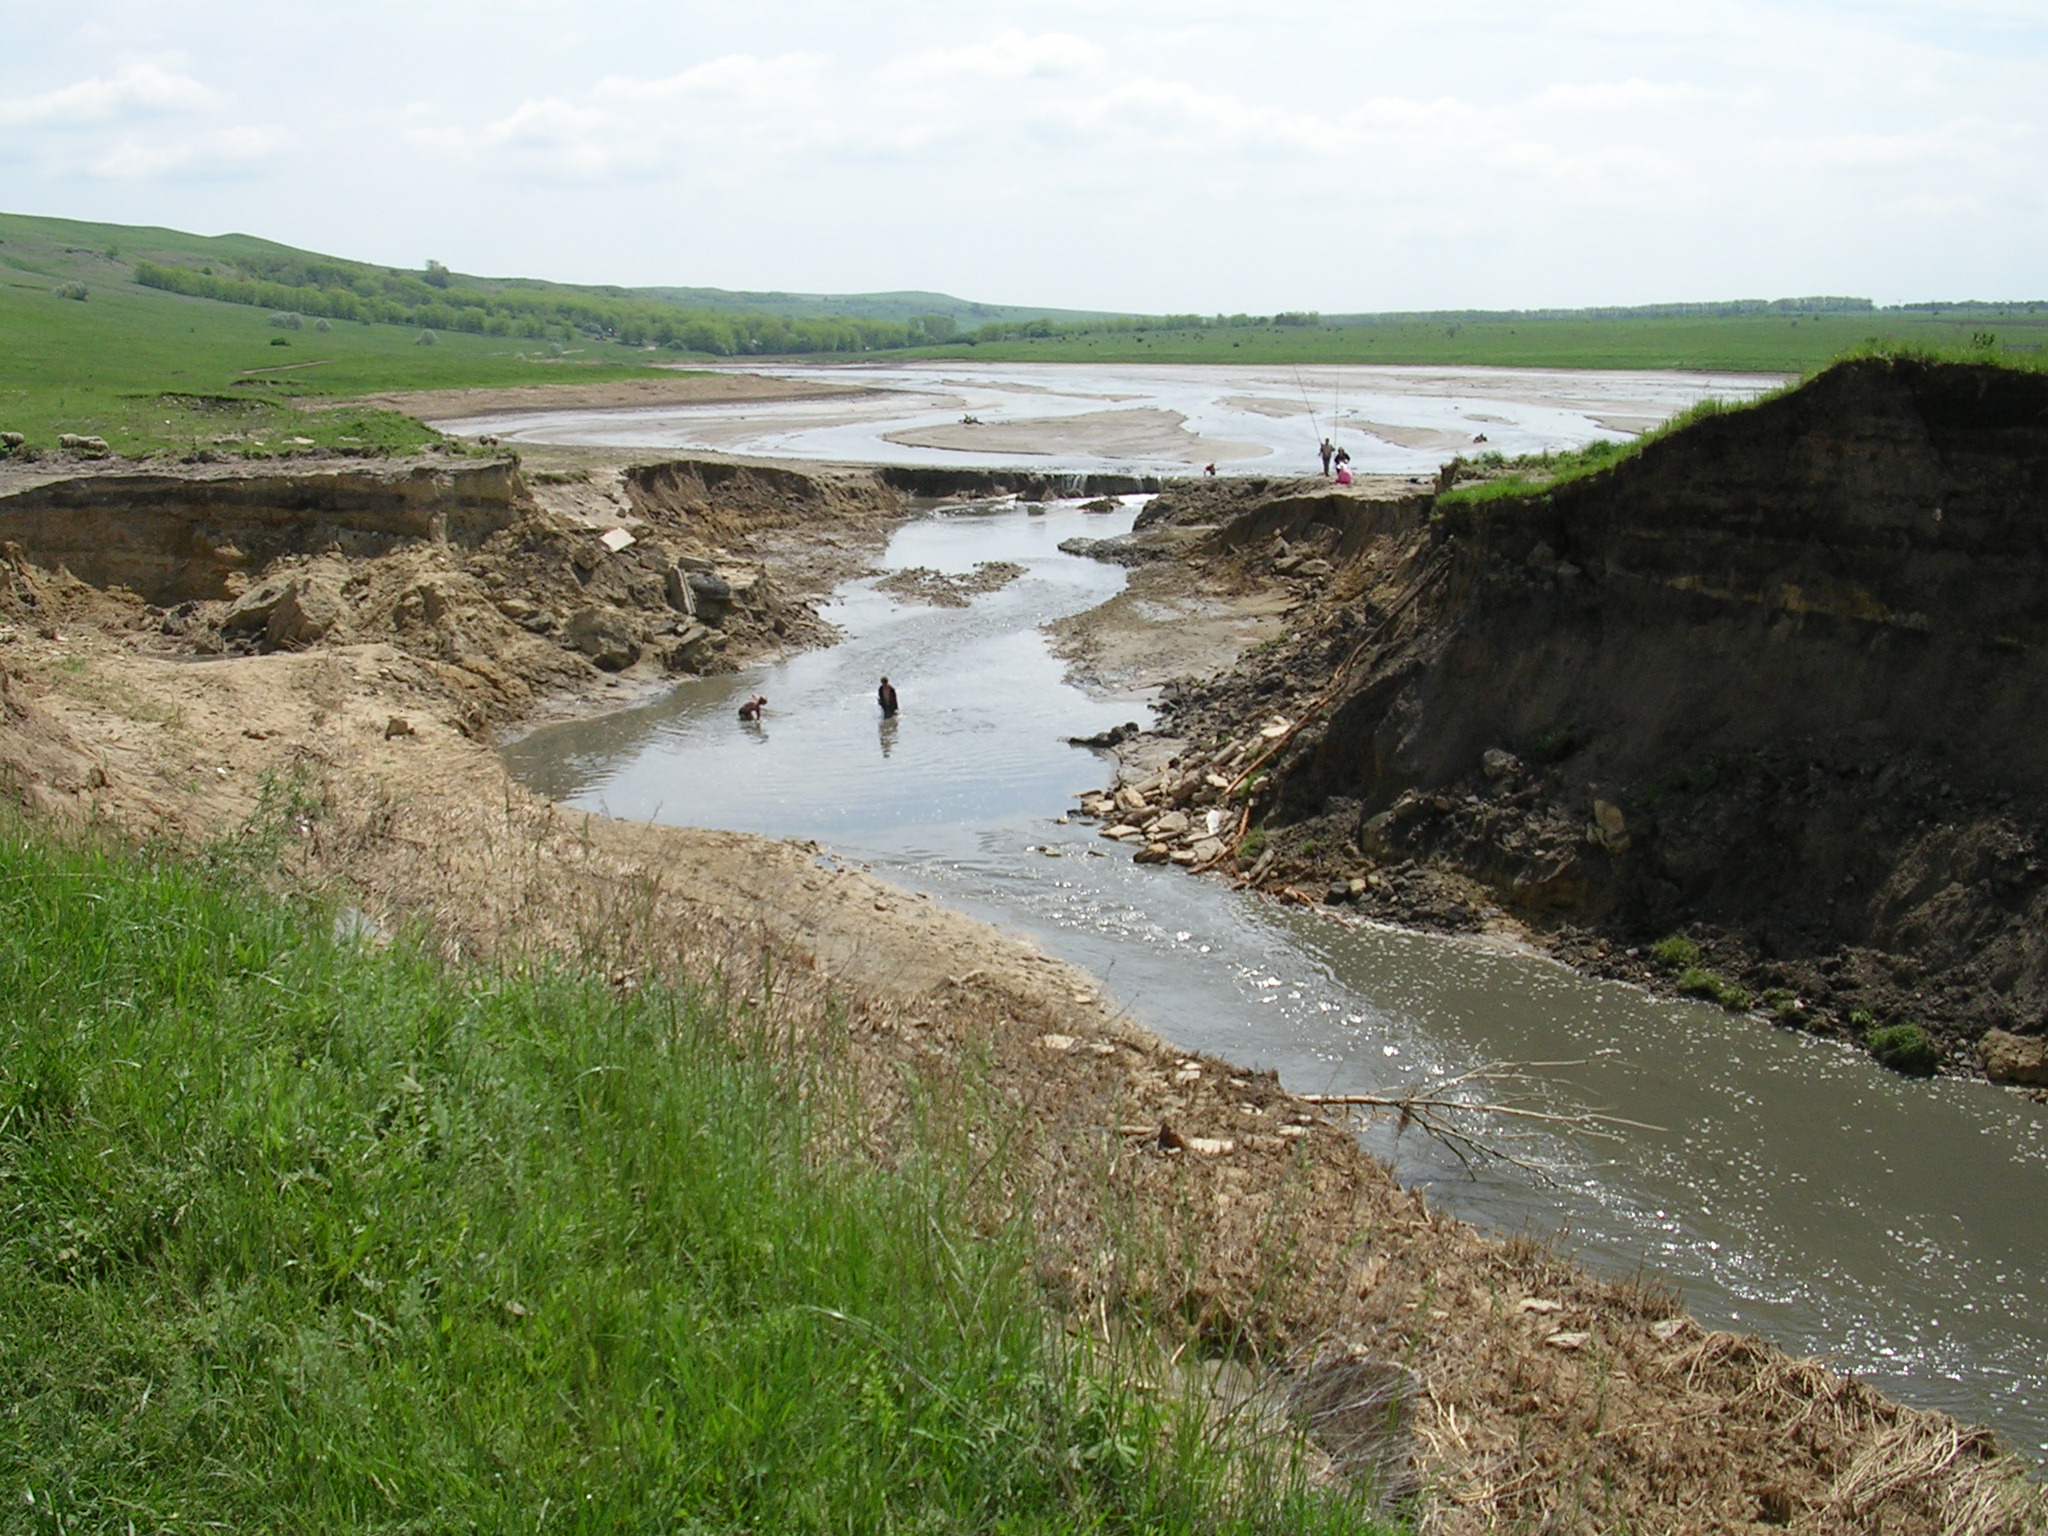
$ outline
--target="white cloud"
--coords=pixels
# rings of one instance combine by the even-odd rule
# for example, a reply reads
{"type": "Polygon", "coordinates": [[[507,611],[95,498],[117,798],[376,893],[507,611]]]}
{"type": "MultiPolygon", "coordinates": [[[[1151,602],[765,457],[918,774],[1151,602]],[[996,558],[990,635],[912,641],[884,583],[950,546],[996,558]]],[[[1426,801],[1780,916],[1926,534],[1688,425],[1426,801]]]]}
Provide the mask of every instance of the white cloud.
{"type": "Polygon", "coordinates": [[[137,180],[150,178],[245,174],[277,156],[292,141],[289,132],[275,127],[241,126],[181,137],[124,135],[84,162],[84,170],[100,178],[137,180]]]}
{"type": "Polygon", "coordinates": [[[362,26],[339,31],[312,9],[200,0],[158,12],[125,0],[74,0],[71,42],[16,38],[0,65],[0,144],[19,195],[55,213],[88,200],[79,188],[119,186],[138,214],[159,183],[170,213],[387,260],[416,260],[422,247],[471,268],[589,280],[825,288],[928,286],[1026,302],[1124,308],[1458,307],[1859,290],[1878,298],[2042,289],[2048,242],[2048,24],[2037,0],[1574,0],[1534,8],[1511,0],[1118,0],[881,0],[851,8],[798,0],[609,0],[363,2],[362,26]],[[175,51],[192,34],[213,38],[201,69],[175,51]],[[396,55],[372,40],[403,24],[416,45],[396,55]],[[116,36],[141,63],[98,64],[116,36]]]}
{"type": "Polygon", "coordinates": [[[170,70],[157,63],[145,61],[127,64],[110,76],[95,77],[25,97],[0,97],[0,126],[96,125],[148,116],[186,114],[207,110],[219,102],[214,92],[189,75],[170,70]]]}

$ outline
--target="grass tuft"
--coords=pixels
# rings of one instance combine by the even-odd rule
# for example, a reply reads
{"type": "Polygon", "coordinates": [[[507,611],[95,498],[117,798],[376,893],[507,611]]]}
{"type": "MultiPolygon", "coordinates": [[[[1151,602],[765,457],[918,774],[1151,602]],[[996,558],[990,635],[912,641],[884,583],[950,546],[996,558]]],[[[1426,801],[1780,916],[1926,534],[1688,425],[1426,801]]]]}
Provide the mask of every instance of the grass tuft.
{"type": "Polygon", "coordinates": [[[1907,1023],[1871,1029],[1865,1037],[1871,1052],[1882,1065],[1907,1076],[1928,1077],[1934,1074],[1938,1065],[1939,1053],[1932,1039],[1920,1025],[1907,1023]]]}

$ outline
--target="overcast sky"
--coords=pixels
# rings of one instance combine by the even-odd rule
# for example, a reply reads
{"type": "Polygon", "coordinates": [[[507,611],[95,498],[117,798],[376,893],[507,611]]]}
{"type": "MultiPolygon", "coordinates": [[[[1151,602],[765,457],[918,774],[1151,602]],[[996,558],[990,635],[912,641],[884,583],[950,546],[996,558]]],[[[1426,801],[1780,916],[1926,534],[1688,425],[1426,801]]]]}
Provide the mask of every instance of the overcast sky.
{"type": "Polygon", "coordinates": [[[672,0],[290,3],[247,0],[8,2],[0,76],[0,207],[13,211],[249,234],[398,266],[436,258],[460,270],[584,281],[835,291],[923,288],[1001,302],[1144,311],[1516,307],[1836,293],[1905,299],[2048,297],[2048,0],[1934,4],[1588,0],[1574,4],[1325,0],[1044,0],[1028,5],[959,0],[672,0]]]}

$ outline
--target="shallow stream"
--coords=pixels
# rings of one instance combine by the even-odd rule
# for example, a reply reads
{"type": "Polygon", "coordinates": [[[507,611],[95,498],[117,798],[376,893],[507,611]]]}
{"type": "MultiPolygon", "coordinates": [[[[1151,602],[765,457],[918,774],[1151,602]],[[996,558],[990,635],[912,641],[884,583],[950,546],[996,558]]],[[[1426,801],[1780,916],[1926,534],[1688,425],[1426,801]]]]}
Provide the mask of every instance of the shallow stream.
{"type": "Polygon", "coordinates": [[[565,803],[627,817],[809,838],[1090,969],[1137,1019],[1182,1046],[1277,1070],[1296,1091],[1377,1091],[1505,1061],[1572,1063],[1543,1070],[1554,1104],[1589,1106],[1662,1130],[1619,1128],[1617,1142],[1558,1127],[1519,1148],[1545,1175],[1498,1161],[1469,1171],[1427,1138],[1368,1128],[1366,1140],[1437,1205],[1497,1230],[1558,1235],[1588,1263],[1616,1272],[1642,1265],[1674,1282],[1703,1322],[1757,1332],[1864,1376],[1905,1401],[1992,1425],[2036,1457],[2048,1452],[2048,1109],[1973,1082],[1902,1080],[1855,1052],[1698,1005],[1659,1001],[1629,987],[1584,979],[1543,959],[1467,941],[1381,929],[1268,902],[1171,868],[1137,866],[1086,823],[1057,824],[1074,792],[1106,782],[1106,764],[1062,740],[1145,715],[1138,702],[1093,698],[1068,683],[1039,626],[1110,598],[1125,580],[1121,569],[1059,554],[1060,539],[1126,531],[1135,511],[1094,515],[1057,503],[1037,517],[1015,507],[917,520],[898,532],[881,564],[965,573],[982,561],[1013,560],[1026,575],[957,609],[900,604],[864,580],[846,586],[826,614],[846,633],[843,644],[750,672],[688,682],[646,706],[536,731],[504,753],[522,782],[565,803]],[[902,716],[878,721],[872,690],[886,672],[902,693],[902,716]],[[771,701],[758,727],[737,723],[735,701],[759,690],[771,701]]]}

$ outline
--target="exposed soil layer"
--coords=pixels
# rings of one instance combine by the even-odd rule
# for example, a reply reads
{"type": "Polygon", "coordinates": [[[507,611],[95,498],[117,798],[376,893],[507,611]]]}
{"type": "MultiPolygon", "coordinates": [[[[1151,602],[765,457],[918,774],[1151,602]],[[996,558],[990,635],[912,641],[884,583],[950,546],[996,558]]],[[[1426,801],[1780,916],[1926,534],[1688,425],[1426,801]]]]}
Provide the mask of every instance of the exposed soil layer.
{"type": "MultiPolygon", "coordinates": [[[[1533,1242],[1499,1242],[1428,1210],[1325,1113],[1266,1077],[1180,1052],[1116,1015],[1086,975],[798,844],[565,813],[511,782],[486,739],[566,688],[602,698],[605,679],[586,650],[563,642],[571,597],[643,620],[670,613],[666,577],[743,573],[754,559],[769,597],[727,599],[725,657],[763,646],[801,616],[794,594],[901,513],[874,476],[821,473],[794,482],[725,467],[602,465],[580,459],[545,487],[501,467],[509,523],[465,543],[435,526],[376,555],[329,549],[336,512],[307,516],[303,540],[245,575],[241,593],[166,606],[47,565],[17,540],[0,585],[0,784],[48,824],[232,848],[276,879],[344,901],[378,927],[422,923],[453,961],[564,952],[606,968],[616,986],[671,968],[722,982],[740,1003],[843,1059],[871,1107],[875,1157],[921,1102],[987,1103],[1020,1150],[1007,1193],[1043,1236],[1042,1278],[1077,1320],[1145,1322],[1191,1349],[1236,1357],[1315,1422],[1334,1471],[1375,1466],[1431,1532],[1722,1532],[1762,1521],[1808,1532],[2020,1532],[2047,1529],[2041,1497],[1987,1435],[1887,1402],[1866,1387],[1749,1338],[1699,1331],[1656,1286],[1598,1280],[1533,1242]],[[289,618],[274,636],[228,622],[233,605],[269,588],[289,618]],[[817,564],[783,563],[771,551],[811,538],[824,548],[817,564]],[[600,530],[636,534],[615,551],[600,530]]],[[[1387,534],[1427,531],[1414,508],[1306,496],[1304,516],[1366,519],[1387,534]]],[[[130,503],[133,541],[185,515],[169,491],[130,503]]],[[[68,493],[112,509],[119,487],[68,493]]]]}
{"type": "MultiPolygon", "coordinates": [[[[1166,729],[1188,743],[1172,771],[1148,785],[1150,811],[1229,805],[1229,856],[1260,884],[1436,927],[1526,924],[1578,965],[1765,1010],[1782,1023],[1864,1039],[1889,1027],[1921,1026],[1949,1071],[1981,1071],[1983,1041],[2022,1063],[2048,1027],[2048,597],[2048,377],[1994,368],[1877,360],[1847,363],[1755,409],[1708,418],[1602,473],[1517,499],[1355,502],[1249,487],[1183,555],[1280,573],[1302,586],[1303,607],[1284,640],[1169,698],[1166,729]]],[[[1179,492],[1154,503],[1155,527],[1214,519],[1179,492]]]]}

